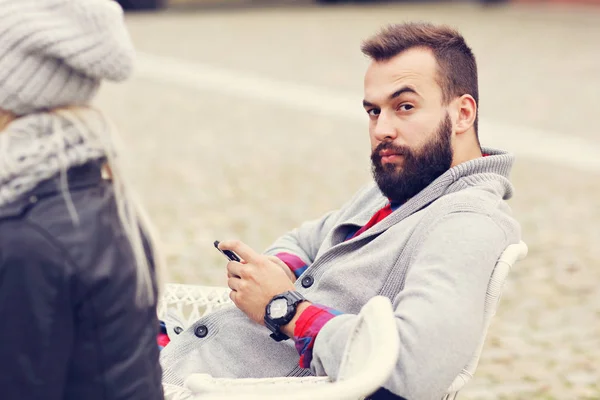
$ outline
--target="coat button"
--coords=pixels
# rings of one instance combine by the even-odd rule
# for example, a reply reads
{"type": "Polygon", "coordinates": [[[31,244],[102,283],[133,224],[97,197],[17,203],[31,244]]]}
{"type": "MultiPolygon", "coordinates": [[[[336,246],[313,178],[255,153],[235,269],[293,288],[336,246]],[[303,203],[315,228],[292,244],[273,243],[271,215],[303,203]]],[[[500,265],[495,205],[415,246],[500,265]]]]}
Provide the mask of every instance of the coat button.
{"type": "Polygon", "coordinates": [[[308,275],[309,276],[305,276],[302,280],[301,283],[304,288],[308,288],[311,287],[314,282],[314,278],[312,276],[308,275]]]}
{"type": "Polygon", "coordinates": [[[183,328],[179,326],[177,326],[174,328],[174,332],[178,335],[183,331],[183,328]]]}
{"type": "Polygon", "coordinates": [[[199,325],[201,326],[196,327],[194,332],[197,337],[199,338],[203,338],[207,336],[208,332],[208,328],[204,325],[199,325]]]}

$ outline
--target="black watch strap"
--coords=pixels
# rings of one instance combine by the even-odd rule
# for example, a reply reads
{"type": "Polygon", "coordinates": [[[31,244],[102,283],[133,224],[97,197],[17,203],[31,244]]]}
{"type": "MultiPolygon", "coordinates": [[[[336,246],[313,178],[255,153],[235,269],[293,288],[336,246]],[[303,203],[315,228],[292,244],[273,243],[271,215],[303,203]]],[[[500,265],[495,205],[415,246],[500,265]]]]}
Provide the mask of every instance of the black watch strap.
{"type": "Polygon", "coordinates": [[[270,337],[277,342],[282,342],[280,341],[288,340],[289,338],[288,336],[279,331],[278,332],[270,334],[270,337]]]}
{"type": "Polygon", "coordinates": [[[297,305],[301,302],[306,300],[298,291],[288,291],[273,297],[269,303],[270,305],[273,300],[283,298],[287,299],[288,311],[284,317],[275,320],[270,318],[268,315],[268,305],[265,311],[265,319],[264,317],[265,326],[273,333],[269,336],[277,342],[289,339],[289,337],[280,331],[280,327],[287,324],[292,320],[296,313],[297,305]]]}

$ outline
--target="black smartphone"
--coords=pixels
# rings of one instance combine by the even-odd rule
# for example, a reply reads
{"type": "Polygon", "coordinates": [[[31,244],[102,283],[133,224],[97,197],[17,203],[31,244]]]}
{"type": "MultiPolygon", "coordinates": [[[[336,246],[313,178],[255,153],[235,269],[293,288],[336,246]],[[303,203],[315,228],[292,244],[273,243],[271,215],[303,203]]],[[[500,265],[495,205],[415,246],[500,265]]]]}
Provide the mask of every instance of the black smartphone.
{"type": "Polygon", "coordinates": [[[228,260],[232,261],[241,262],[241,261],[240,257],[235,254],[234,252],[227,250],[220,250],[218,246],[220,242],[219,241],[215,241],[214,244],[215,248],[225,255],[226,256],[228,260]]]}

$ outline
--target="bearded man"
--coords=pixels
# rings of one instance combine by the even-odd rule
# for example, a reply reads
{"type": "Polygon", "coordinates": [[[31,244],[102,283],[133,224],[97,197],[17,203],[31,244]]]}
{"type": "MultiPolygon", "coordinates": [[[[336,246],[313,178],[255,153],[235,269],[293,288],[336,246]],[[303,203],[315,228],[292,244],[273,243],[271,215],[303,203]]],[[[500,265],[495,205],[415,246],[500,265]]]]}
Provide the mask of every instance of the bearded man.
{"type": "Polygon", "coordinates": [[[514,156],[499,150],[481,147],[478,135],[478,84],[475,57],[462,36],[449,27],[418,23],[391,25],[364,42],[361,50],[372,60],[365,74],[363,105],[368,116],[374,180],[339,209],[304,224],[276,240],[263,255],[239,241],[223,241],[219,249],[236,252],[243,260],[229,262],[227,268],[233,306],[202,318],[176,335],[161,353],[165,383],[181,384],[190,373],[207,373],[215,377],[251,378],[314,375],[337,376],[346,342],[354,327],[358,312],[373,296],[384,295],[393,302],[400,345],[397,366],[387,382],[372,398],[439,399],[475,352],[482,331],[486,290],[497,259],[508,245],[520,242],[520,229],[505,201],[513,195],[509,176],[514,156]]]}

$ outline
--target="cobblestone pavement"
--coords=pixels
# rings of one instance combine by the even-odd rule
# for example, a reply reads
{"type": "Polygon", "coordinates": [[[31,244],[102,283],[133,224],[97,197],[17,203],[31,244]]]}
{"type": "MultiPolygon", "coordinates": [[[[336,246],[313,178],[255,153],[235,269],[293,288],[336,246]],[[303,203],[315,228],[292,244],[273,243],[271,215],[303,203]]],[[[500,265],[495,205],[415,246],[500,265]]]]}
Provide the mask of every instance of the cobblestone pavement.
{"type": "MultiPolygon", "coordinates": [[[[369,179],[368,139],[364,125],[348,119],[301,111],[266,100],[242,98],[216,90],[202,91],[137,77],[125,85],[104,87],[97,101],[119,127],[130,154],[132,176],[162,236],[169,263],[169,281],[223,285],[225,261],[211,246],[214,239],[240,238],[261,251],[280,234],[302,222],[339,206],[369,179]]],[[[162,13],[129,15],[128,22],[140,52],[258,74],[269,78],[360,94],[365,63],[359,51],[360,41],[386,23],[416,19],[450,23],[460,28],[474,48],[480,67],[482,116],[491,120],[550,131],[600,144],[600,130],[595,120],[600,98],[600,9],[529,6],[482,9],[479,5],[394,4],[367,7],[355,5],[323,8],[312,6],[234,10],[175,8],[162,13]]],[[[462,393],[461,399],[600,399],[600,290],[600,229],[600,183],[598,172],[577,170],[567,166],[520,157],[512,175],[517,195],[509,202],[523,227],[523,236],[530,248],[529,257],[513,269],[498,312],[492,326],[476,377],[462,393]]]]}

